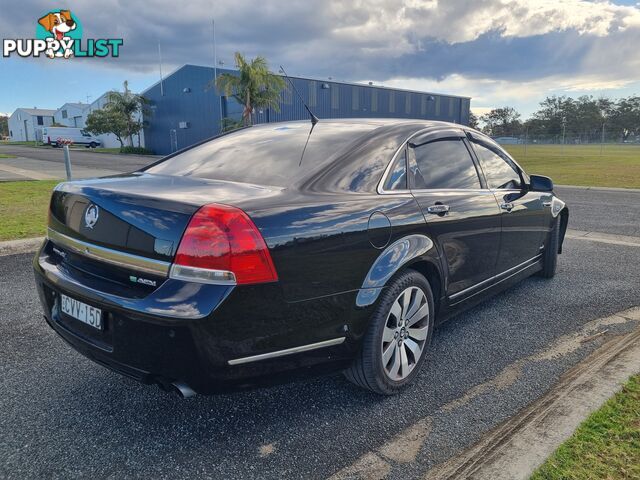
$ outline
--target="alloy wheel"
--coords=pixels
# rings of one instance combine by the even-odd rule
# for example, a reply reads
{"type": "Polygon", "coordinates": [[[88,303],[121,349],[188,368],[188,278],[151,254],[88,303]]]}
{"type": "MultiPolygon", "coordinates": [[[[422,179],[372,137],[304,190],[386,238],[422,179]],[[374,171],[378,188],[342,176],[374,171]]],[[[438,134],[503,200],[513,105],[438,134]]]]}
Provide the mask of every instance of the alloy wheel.
{"type": "Polygon", "coordinates": [[[405,289],[394,301],[387,317],[382,337],[381,348],[382,362],[385,373],[391,380],[398,381],[405,379],[415,367],[423,354],[428,335],[430,317],[429,306],[426,295],[423,290],[416,286],[412,286],[405,289]]]}

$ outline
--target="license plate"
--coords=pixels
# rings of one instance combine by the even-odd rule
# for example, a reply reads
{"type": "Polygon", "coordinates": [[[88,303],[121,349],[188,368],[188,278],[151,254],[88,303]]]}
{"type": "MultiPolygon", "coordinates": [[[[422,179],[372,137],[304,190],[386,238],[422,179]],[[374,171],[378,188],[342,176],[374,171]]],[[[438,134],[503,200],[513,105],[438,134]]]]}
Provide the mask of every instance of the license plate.
{"type": "Polygon", "coordinates": [[[99,330],[102,330],[102,321],[101,310],[74,299],[63,294],[61,294],[61,308],[62,312],[86,324],[99,330]]]}

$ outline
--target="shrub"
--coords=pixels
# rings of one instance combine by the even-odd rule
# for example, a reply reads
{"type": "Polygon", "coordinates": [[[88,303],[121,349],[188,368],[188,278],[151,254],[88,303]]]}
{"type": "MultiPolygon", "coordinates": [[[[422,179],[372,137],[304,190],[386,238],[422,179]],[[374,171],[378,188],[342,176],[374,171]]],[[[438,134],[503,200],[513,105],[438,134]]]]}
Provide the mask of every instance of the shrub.
{"type": "Polygon", "coordinates": [[[147,149],[143,147],[125,146],[124,146],[120,148],[120,153],[125,154],[153,155],[154,151],[147,149]]]}

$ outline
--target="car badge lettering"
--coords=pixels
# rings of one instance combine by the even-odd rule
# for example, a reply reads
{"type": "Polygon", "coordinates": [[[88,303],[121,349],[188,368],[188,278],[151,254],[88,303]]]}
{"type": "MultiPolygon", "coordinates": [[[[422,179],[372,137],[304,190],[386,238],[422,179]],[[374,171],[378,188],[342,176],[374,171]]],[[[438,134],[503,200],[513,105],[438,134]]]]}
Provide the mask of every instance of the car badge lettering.
{"type": "Polygon", "coordinates": [[[98,221],[99,215],[99,207],[94,204],[90,204],[87,208],[85,212],[85,224],[87,228],[92,229],[98,221]]]}

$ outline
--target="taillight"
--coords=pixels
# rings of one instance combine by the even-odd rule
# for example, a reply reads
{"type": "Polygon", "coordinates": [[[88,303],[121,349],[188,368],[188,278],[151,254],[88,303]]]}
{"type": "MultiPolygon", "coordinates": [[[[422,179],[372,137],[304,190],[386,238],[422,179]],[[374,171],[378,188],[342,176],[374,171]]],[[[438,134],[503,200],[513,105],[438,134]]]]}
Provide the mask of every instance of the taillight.
{"type": "Polygon", "coordinates": [[[219,204],[209,204],[200,208],[191,219],[181,239],[171,271],[170,277],[191,281],[208,283],[251,284],[277,281],[278,277],[268,249],[260,232],[245,212],[237,208],[219,204]]]}
{"type": "Polygon", "coordinates": [[[50,145],[51,144],[51,140],[49,135],[48,138],[47,136],[48,142],[46,142],[50,145]]]}

